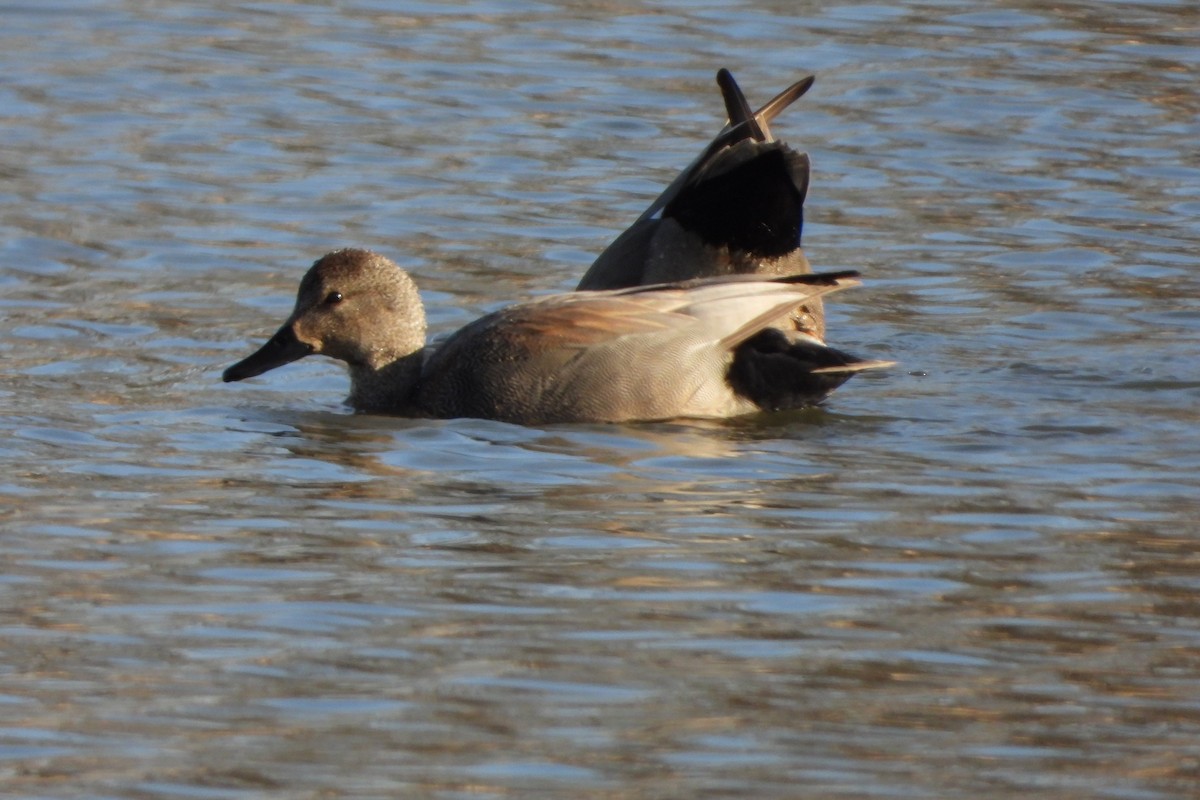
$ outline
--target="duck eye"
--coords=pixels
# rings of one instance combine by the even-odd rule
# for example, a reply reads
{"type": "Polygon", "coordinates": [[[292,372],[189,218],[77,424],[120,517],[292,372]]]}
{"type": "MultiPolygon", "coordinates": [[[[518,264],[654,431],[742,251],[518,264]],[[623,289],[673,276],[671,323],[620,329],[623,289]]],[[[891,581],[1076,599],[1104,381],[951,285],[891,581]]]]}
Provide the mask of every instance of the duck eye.
{"type": "Polygon", "coordinates": [[[329,305],[335,305],[343,301],[343,295],[337,291],[332,291],[324,298],[324,304],[329,305]]]}

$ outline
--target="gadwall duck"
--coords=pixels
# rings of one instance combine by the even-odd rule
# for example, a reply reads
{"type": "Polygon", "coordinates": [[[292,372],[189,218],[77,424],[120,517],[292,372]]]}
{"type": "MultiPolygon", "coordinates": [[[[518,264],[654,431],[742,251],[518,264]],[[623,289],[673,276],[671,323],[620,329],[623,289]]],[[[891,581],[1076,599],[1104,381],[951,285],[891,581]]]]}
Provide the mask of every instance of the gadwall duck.
{"type": "MultiPolygon", "coordinates": [[[[695,160],[687,166],[639,218],[601,253],[578,284],[580,290],[612,289],[732,274],[775,276],[808,273],[812,270],[800,246],[803,223],[803,209],[810,178],[810,158],[773,137],[769,125],[779,113],[804,94],[814,82],[812,75],[793,84],[754,112],[728,69],[718,71],[716,79],[725,103],[728,123],[695,160]]],[[[822,301],[814,298],[775,326],[823,341],[825,331],[822,301]]]]}
{"type": "Polygon", "coordinates": [[[417,288],[408,274],[387,258],[366,250],[346,249],[324,255],[303,276],[292,315],[262,348],[224,372],[225,382],[247,379],[311,354],[322,354],[347,362],[352,383],[348,403],[358,410],[446,418],[477,417],[521,423],[653,421],[680,417],[719,418],[817,403],[856,372],[890,363],[863,360],[812,341],[790,342],[781,334],[764,341],[767,326],[820,295],[858,284],[855,273],[787,276],[767,281],[745,276],[621,290],[561,294],[512,305],[470,323],[434,347],[426,346],[426,319],[417,288]]]}

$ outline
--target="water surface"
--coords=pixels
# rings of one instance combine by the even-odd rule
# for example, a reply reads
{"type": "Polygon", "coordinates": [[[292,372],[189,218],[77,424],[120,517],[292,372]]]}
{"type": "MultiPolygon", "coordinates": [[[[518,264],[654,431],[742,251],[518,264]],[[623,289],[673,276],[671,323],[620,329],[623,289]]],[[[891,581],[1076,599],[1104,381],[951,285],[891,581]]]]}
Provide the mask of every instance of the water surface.
{"type": "Polygon", "coordinates": [[[97,1],[6,6],[0,86],[0,346],[5,358],[0,525],[0,795],[56,798],[437,797],[880,797],[1177,798],[1200,790],[1200,461],[1195,410],[1200,399],[1200,166],[1196,159],[1200,16],[1191,3],[862,3],[724,2],[329,4],[295,2],[131,4],[97,1]],[[822,409],[725,423],[527,428],[488,422],[403,420],[348,413],[341,367],[314,359],[240,385],[221,385],[219,373],[276,328],[308,263],[335,246],[366,245],[393,256],[416,275],[438,332],[508,301],[565,289],[722,123],[712,74],[723,65],[760,101],[806,73],[819,82],[774,128],[815,160],[805,247],[818,268],[863,270],[868,284],[831,302],[831,342],[900,367],[855,378],[822,409]]]}

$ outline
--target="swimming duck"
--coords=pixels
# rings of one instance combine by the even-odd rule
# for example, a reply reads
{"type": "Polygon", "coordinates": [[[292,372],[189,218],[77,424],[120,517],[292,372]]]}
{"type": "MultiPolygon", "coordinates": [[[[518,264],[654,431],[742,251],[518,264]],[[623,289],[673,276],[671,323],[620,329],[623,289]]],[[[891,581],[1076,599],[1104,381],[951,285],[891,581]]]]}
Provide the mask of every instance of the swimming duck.
{"type": "MultiPolygon", "coordinates": [[[[579,290],[611,289],[733,274],[772,276],[808,273],[812,270],[800,246],[803,223],[803,206],[808,189],[811,164],[807,154],[796,151],[773,137],[769,125],[777,115],[808,91],[814,81],[812,75],[796,82],[754,112],[728,69],[721,69],[717,75],[729,122],[692,163],[684,169],[634,223],[599,255],[578,285],[579,290]]],[[[821,300],[814,298],[776,326],[824,341],[825,326],[821,300]]]]}
{"type": "Polygon", "coordinates": [[[860,283],[855,273],[808,274],[767,279],[741,276],[626,289],[559,294],[512,305],[473,321],[434,347],[426,345],[426,316],[415,284],[408,274],[385,256],[361,249],[344,249],[322,256],[303,276],[292,315],[263,347],[222,374],[226,382],[243,380],[315,353],[347,362],[352,383],[348,403],[357,410],[444,418],[475,417],[533,425],[560,422],[619,422],[660,420],[680,417],[718,418],[816,403],[859,371],[884,366],[890,362],[867,361],[809,340],[791,341],[767,327],[815,297],[860,283]]]}

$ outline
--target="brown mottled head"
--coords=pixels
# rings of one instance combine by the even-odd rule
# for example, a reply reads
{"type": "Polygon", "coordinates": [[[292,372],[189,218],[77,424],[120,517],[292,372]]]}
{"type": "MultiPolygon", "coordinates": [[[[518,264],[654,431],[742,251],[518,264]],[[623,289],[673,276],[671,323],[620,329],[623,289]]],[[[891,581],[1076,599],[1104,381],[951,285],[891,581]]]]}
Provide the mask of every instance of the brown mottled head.
{"type": "Polygon", "coordinates": [[[376,370],[423,348],[425,339],[425,316],[415,284],[407,274],[387,258],[366,250],[346,249],[330,253],[315,262],[302,279],[292,314],[275,335],[258,351],[225,371],[223,378],[226,382],[252,377],[311,354],[323,354],[346,362],[353,368],[376,370]]]}

